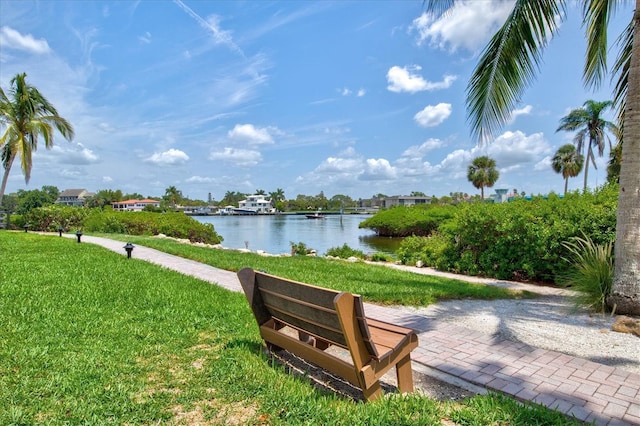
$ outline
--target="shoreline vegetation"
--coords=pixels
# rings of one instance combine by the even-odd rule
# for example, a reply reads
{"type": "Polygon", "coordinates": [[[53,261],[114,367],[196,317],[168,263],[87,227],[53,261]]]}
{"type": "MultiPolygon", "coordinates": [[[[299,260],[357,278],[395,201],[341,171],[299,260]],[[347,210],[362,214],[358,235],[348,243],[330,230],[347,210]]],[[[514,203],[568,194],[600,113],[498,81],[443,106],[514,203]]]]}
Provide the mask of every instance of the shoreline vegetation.
{"type": "MultiPolygon", "coordinates": [[[[594,191],[570,193],[562,197],[552,194],[547,197],[519,198],[506,203],[462,203],[455,205],[428,204],[406,207],[400,206],[380,211],[361,222],[359,227],[374,230],[378,236],[398,237],[403,239],[394,257],[404,265],[422,265],[446,272],[532,283],[555,284],[558,277],[565,276],[572,266],[567,260],[571,254],[566,244],[576,238],[589,237],[595,245],[610,244],[615,238],[618,190],[617,184],[608,184],[594,191]]],[[[52,232],[75,229],[85,232],[131,235],[163,235],[211,245],[224,244],[224,237],[217,233],[213,225],[200,222],[182,213],[166,212],[127,212],[55,205],[31,209],[26,215],[12,215],[13,230],[26,226],[32,230],[52,232]]],[[[365,256],[351,252],[347,246],[330,251],[349,256],[365,256]]],[[[308,242],[302,241],[292,245],[292,251],[300,255],[308,242]]],[[[387,260],[383,255],[379,260],[387,260]]]]}
{"type": "MultiPolygon", "coordinates": [[[[0,276],[0,290],[4,306],[0,313],[3,335],[0,347],[0,424],[112,423],[117,424],[185,423],[240,424],[455,424],[520,425],[536,424],[576,425],[580,423],[552,410],[495,394],[476,396],[460,401],[438,401],[416,394],[391,396],[369,404],[360,404],[341,394],[315,385],[307,377],[291,374],[286,367],[270,360],[262,351],[259,336],[244,296],[140,260],[132,259],[91,244],[78,244],[72,239],[21,232],[0,232],[3,260],[0,276]]],[[[357,272],[340,278],[336,286],[354,281],[362,282],[362,271],[369,269],[380,275],[380,266],[324,261],[315,257],[263,258],[256,255],[215,250],[224,263],[240,262],[245,265],[270,261],[269,268],[282,272],[298,270],[302,276],[331,276],[332,269],[353,269],[357,272]]],[[[175,248],[209,254],[215,251],[171,242],[175,248]]],[[[399,293],[386,279],[366,285],[386,289],[399,293]]],[[[408,287],[418,291],[420,286],[409,273],[397,273],[406,278],[408,287]]],[[[449,288],[453,280],[445,280],[443,288],[449,288]]]]}

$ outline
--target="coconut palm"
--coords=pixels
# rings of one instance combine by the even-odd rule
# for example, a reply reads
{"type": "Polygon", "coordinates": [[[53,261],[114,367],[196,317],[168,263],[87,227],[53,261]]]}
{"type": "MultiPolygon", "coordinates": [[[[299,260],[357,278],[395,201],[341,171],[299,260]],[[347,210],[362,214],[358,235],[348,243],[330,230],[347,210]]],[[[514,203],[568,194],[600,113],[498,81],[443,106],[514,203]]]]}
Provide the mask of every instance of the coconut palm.
{"type": "Polygon", "coordinates": [[[39,136],[44,138],[46,148],[50,149],[53,145],[54,127],[60,132],[65,139],[72,140],[74,136],[74,130],[70,123],[59,115],[56,109],[37,89],[26,82],[26,72],[15,76],[10,82],[11,86],[7,94],[0,87],[0,123],[5,129],[0,139],[0,158],[5,169],[0,189],[0,205],[3,198],[11,168],[16,157],[20,156],[22,170],[27,184],[30,180],[32,165],[32,153],[37,150],[39,136]]]}
{"type": "Polygon", "coordinates": [[[568,180],[570,177],[574,177],[578,175],[582,169],[584,162],[584,156],[579,153],[574,145],[570,144],[565,144],[559,148],[552,159],[552,168],[557,173],[561,173],[565,180],[564,195],[567,195],[568,184],[568,180]]]}
{"type": "MultiPolygon", "coordinates": [[[[605,101],[599,102],[591,100],[587,100],[582,107],[571,111],[560,120],[560,124],[556,131],[577,131],[574,140],[578,152],[585,151],[584,157],[586,158],[584,177],[584,186],[583,190],[586,191],[587,185],[589,162],[597,169],[594,153],[594,148],[597,148],[598,156],[603,157],[605,147],[606,131],[618,134],[618,129],[615,124],[600,117],[604,111],[612,106],[612,101],[605,101]]],[[[609,144],[611,148],[610,140],[609,144]]]]}
{"type": "MultiPolygon", "coordinates": [[[[581,0],[584,26],[586,30],[587,49],[583,77],[587,86],[596,87],[611,74],[617,79],[613,98],[618,108],[623,139],[622,164],[620,174],[620,190],[617,215],[614,282],[607,303],[621,313],[640,315],[640,246],[640,0],[635,0],[635,8],[629,24],[618,40],[619,53],[611,73],[607,70],[608,36],[607,25],[619,2],[615,0],[581,0]]],[[[516,0],[514,7],[504,24],[492,38],[480,57],[467,88],[467,105],[472,134],[481,142],[486,142],[511,119],[511,112],[519,102],[525,89],[534,81],[546,45],[559,30],[560,25],[567,15],[567,0],[516,0]]],[[[437,14],[445,13],[457,0],[425,0],[427,9],[437,14]]]]}
{"type": "Polygon", "coordinates": [[[487,156],[482,156],[474,159],[471,165],[468,166],[468,172],[467,176],[469,181],[474,185],[474,187],[481,190],[481,199],[484,200],[484,187],[492,187],[499,177],[499,173],[496,168],[496,164],[494,160],[487,156]]]}

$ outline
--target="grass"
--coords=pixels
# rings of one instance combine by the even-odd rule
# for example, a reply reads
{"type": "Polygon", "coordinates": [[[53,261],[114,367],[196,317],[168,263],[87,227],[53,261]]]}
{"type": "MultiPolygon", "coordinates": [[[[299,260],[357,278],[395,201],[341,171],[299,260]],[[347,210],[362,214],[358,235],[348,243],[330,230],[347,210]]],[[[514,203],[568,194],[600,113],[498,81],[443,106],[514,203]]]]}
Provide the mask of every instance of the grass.
{"type": "Polygon", "coordinates": [[[276,275],[303,282],[334,289],[360,294],[367,302],[390,305],[427,306],[441,300],[462,299],[482,299],[486,300],[510,298],[537,297],[532,292],[515,291],[503,288],[469,283],[457,280],[425,275],[408,273],[381,265],[374,265],[361,262],[351,263],[319,257],[300,256],[288,257],[271,257],[231,250],[213,249],[178,242],[172,239],[140,236],[104,235],[109,238],[119,239],[148,247],[230,271],[236,271],[247,266],[276,275]]]}
{"type": "Polygon", "coordinates": [[[606,300],[610,293],[613,283],[614,270],[613,241],[600,245],[593,242],[589,236],[583,238],[577,237],[563,244],[569,251],[571,257],[568,261],[571,265],[569,271],[557,278],[559,284],[577,291],[574,300],[577,307],[584,307],[594,311],[605,313],[607,308],[606,300]]]}
{"type": "Polygon", "coordinates": [[[517,425],[554,425],[575,424],[559,413],[531,405],[522,405],[498,395],[478,396],[461,403],[439,402],[415,395],[401,396],[397,395],[367,404],[357,403],[331,392],[316,389],[306,378],[289,374],[263,354],[256,324],[244,296],[136,259],[132,259],[91,244],[78,244],[73,240],[26,233],[0,232],[0,425],[61,424],[176,424],[237,424],[436,425],[449,418],[460,424],[517,425]]]}

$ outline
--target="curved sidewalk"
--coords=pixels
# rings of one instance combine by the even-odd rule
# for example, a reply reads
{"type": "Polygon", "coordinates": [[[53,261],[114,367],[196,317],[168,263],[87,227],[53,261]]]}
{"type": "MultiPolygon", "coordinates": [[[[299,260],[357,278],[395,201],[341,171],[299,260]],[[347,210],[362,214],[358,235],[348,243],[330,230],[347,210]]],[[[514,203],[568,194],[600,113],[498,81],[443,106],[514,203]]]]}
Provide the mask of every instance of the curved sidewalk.
{"type": "MultiPolygon", "coordinates": [[[[377,305],[365,304],[368,316],[415,329],[419,336],[420,346],[412,352],[414,370],[463,387],[468,384],[503,393],[524,401],[532,401],[574,417],[579,420],[600,425],[640,425],[640,374],[560,353],[484,334],[449,324],[442,324],[429,318],[400,312],[377,305]]],[[[144,260],[217,285],[232,291],[242,291],[236,273],[219,269],[142,246],[135,246],[131,258],[144,260]]],[[[100,245],[125,256],[124,242],[84,235],[81,241],[100,245]]],[[[76,238],[71,233],[65,237],[76,238]]]]}

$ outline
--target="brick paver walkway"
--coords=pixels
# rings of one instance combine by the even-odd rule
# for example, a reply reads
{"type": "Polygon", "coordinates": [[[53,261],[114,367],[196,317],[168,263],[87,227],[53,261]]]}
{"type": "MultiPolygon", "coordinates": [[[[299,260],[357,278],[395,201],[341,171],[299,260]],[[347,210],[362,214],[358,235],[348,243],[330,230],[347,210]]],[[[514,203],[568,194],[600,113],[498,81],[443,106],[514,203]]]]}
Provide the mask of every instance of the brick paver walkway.
{"type": "MultiPolygon", "coordinates": [[[[580,420],[599,425],[640,425],[640,375],[620,368],[605,365],[553,351],[546,350],[470,330],[450,324],[439,323],[433,319],[406,313],[376,305],[367,304],[365,308],[368,316],[412,328],[418,332],[420,345],[412,354],[418,371],[425,371],[418,367],[425,366],[438,372],[438,378],[451,379],[455,385],[462,381],[507,394],[522,400],[535,402],[575,417],[580,420]]],[[[160,265],[220,286],[233,291],[242,291],[235,273],[222,270],[145,247],[136,246],[131,257],[160,265]]],[[[97,244],[125,255],[122,242],[91,236],[83,236],[81,241],[97,244]]],[[[66,237],[75,238],[71,233],[66,237]]]]}

